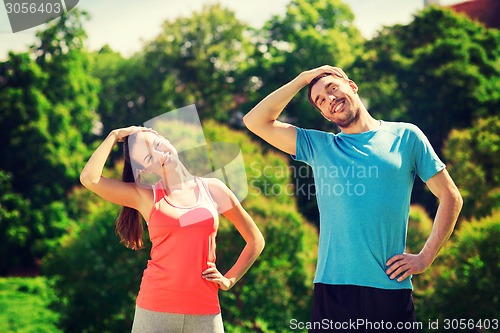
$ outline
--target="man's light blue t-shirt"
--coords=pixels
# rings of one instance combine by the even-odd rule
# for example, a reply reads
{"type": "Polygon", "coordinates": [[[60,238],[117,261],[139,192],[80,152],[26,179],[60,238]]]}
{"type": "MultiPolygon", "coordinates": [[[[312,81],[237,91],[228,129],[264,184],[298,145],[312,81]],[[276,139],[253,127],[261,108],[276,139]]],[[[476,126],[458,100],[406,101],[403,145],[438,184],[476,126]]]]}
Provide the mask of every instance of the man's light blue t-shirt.
{"type": "Polygon", "coordinates": [[[446,167],[435,153],[427,138],[417,126],[405,123],[382,122],[379,127],[370,131],[357,134],[334,133],[297,128],[296,155],[291,157],[308,164],[313,168],[316,191],[316,196],[320,217],[320,231],[318,255],[315,283],[359,285],[384,289],[412,289],[411,278],[398,282],[389,278],[385,272],[387,260],[395,255],[404,253],[410,205],[410,198],[416,174],[425,182],[446,167]]]}

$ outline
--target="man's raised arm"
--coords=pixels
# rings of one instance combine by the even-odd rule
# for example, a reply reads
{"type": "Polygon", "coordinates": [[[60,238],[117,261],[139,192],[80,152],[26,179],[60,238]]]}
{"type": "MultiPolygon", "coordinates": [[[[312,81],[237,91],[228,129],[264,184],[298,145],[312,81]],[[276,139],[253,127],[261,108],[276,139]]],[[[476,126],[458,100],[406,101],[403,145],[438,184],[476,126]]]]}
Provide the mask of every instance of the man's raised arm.
{"type": "Polygon", "coordinates": [[[277,119],[291,99],[304,87],[310,83],[315,77],[323,73],[329,73],[339,76],[343,74],[339,68],[326,65],[324,66],[303,72],[286,84],[270,94],[259,103],[248,113],[243,118],[244,123],[248,129],[272,145],[286,153],[296,155],[296,130],[294,126],[290,124],[278,121],[277,119]]]}

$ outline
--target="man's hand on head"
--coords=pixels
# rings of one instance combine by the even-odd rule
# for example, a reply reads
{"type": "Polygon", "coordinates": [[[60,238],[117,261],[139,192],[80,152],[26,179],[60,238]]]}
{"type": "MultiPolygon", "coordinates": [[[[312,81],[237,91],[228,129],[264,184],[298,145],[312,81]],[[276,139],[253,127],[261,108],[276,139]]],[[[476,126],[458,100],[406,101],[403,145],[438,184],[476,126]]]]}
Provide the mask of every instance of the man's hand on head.
{"type": "Polygon", "coordinates": [[[320,75],[324,74],[329,75],[333,75],[338,76],[338,77],[347,79],[348,77],[347,76],[341,68],[328,65],[323,65],[323,66],[312,69],[301,73],[306,85],[310,83],[313,79],[320,75]]]}

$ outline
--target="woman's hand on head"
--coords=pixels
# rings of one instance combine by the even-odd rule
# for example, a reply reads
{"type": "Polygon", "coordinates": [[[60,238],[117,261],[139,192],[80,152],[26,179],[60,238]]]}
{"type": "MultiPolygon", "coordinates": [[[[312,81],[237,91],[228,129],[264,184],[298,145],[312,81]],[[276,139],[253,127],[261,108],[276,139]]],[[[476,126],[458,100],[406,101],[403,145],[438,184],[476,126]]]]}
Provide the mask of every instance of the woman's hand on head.
{"type": "Polygon", "coordinates": [[[139,126],[128,126],[130,127],[119,128],[112,131],[110,133],[116,135],[116,140],[121,143],[124,139],[124,138],[136,132],[141,131],[151,131],[157,134],[159,134],[157,132],[150,128],[143,127],[139,126]]]}

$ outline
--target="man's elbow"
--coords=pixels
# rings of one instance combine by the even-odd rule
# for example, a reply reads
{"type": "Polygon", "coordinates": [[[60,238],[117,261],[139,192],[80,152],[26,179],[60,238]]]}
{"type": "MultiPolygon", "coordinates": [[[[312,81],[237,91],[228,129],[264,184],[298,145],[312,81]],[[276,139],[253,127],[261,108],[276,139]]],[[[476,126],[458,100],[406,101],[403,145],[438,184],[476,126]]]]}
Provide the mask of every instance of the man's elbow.
{"type": "Polygon", "coordinates": [[[447,200],[449,203],[453,208],[457,215],[459,214],[463,206],[463,199],[461,194],[457,187],[455,187],[447,191],[447,197],[446,195],[447,200]]]}
{"type": "Polygon", "coordinates": [[[463,206],[464,200],[463,202],[463,198],[457,188],[457,193],[455,198],[458,211],[459,212],[460,212],[463,206]]]}
{"type": "Polygon", "coordinates": [[[251,111],[243,117],[243,122],[249,131],[250,131],[259,136],[264,135],[267,131],[271,130],[274,125],[275,121],[275,119],[268,120],[266,119],[262,119],[255,115],[251,115],[251,111]]]}

